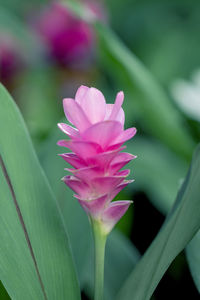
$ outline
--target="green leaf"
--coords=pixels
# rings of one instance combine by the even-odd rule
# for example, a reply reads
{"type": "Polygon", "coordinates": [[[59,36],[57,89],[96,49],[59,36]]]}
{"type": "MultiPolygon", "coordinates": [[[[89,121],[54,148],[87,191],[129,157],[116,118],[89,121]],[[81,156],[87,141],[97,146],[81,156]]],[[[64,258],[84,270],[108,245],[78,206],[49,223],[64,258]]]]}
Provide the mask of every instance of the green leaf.
{"type": "Polygon", "coordinates": [[[29,136],[22,118],[15,104],[4,88],[0,85],[0,128],[2,128],[0,136],[0,152],[1,156],[0,171],[0,255],[0,278],[11,298],[16,300],[27,299],[33,300],[48,299],[62,300],[69,299],[75,300],[80,299],[79,291],[67,235],[56,201],[50,187],[35,155],[29,136]]]}
{"type": "Polygon", "coordinates": [[[200,294],[200,229],[198,232],[186,248],[186,252],[187,258],[189,265],[190,270],[195,284],[200,294]]]}
{"type": "Polygon", "coordinates": [[[142,121],[142,126],[145,130],[165,143],[171,148],[188,159],[190,159],[194,144],[190,135],[184,123],[184,119],[171,103],[167,96],[161,87],[156,81],[151,74],[139,60],[120,40],[114,33],[114,32],[103,24],[97,23],[95,26],[100,42],[100,48],[103,54],[102,64],[110,72],[112,77],[114,76],[120,79],[120,89],[124,89],[126,92],[127,82],[129,82],[130,94],[132,90],[132,99],[130,102],[132,105],[132,109],[130,105],[128,109],[134,111],[136,108],[140,110],[142,121]]]}
{"type": "Polygon", "coordinates": [[[177,199],[163,226],[155,239],[126,282],[122,287],[116,300],[127,300],[131,299],[138,300],[150,299],[150,298],[163,275],[173,260],[188,243],[196,233],[200,227],[200,220],[199,216],[200,206],[199,196],[200,190],[200,145],[195,152],[193,158],[190,169],[184,182],[178,194],[177,199]]]}
{"type": "MultiPolygon", "coordinates": [[[[65,161],[54,154],[63,152],[63,149],[57,146],[56,143],[59,139],[63,139],[63,133],[57,128],[54,134],[44,143],[40,153],[40,160],[46,173],[52,188],[57,197],[63,216],[64,221],[68,229],[69,237],[72,247],[73,255],[75,259],[76,266],[81,286],[92,299],[93,295],[93,240],[90,225],[86,214],[80,206],[77,200],[73,197],[72,192],[60,179],[67,173],[64,169],[67,165],[65,161]]],[[[114,230],[108,239],[106,247],[105,270],[105,300],[114,299],[115,296],[120,286],[130,273],[139,258],[139,253],[127,238],[116,230],[114,230]]]]}

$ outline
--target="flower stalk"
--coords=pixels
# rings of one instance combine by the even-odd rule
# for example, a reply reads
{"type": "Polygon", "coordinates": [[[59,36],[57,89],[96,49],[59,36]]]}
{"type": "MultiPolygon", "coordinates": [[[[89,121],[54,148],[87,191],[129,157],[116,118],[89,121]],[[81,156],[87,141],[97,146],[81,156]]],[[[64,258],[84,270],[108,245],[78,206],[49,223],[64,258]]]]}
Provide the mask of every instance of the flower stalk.
{"type": "Polygon", "coordinates": [[[95,250],[95,284],[94,289],[95,287],[94,296],[94,300],[103,300],[104,280],[104,266],[105,248],[107,237],[107,235],[103,229],[100,221],[92,219],[92,221],[91,219],[93,231],[95,250]]]}

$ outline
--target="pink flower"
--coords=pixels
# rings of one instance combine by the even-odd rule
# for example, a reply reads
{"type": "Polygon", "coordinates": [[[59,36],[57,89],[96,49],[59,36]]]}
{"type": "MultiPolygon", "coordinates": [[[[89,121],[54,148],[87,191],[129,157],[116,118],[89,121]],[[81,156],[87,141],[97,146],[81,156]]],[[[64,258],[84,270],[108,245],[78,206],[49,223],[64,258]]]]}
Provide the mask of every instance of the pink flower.
{"type": "Polygon", "coordinates": [[[129,170],[119,170],[136,157],[128,153],[120,151],[124,149],[123,143],[133,137],[136,132],[136,128],[131,128],[124,130],[124,112],[121,107],[124,97],[123,91],[118,93],[114,104],[107,104],[103,95],[98,89],[81,86],[76,92],[75,99],[67,98],[63,100],[64,111],[67,119],[74,127],[64,123],[59,123],[58,126],[69,138],[68,140],[60,140],[57,144],[68,148],[73,151],[70,153],[59,154],[63,159],[70,164],[74,168],[66,169],[72,174],[63,178],[63,181],[75,192],[75,196],[81,205],[91,218],[100,220],[102,223],[106,232],[110,232],[113,227],[116,223],[124,214],[132,201],[117,201],[111,202],[114,198],[126,185],[133,181],[125,179],[129,174],[129,170]]]}
{"type": "Polygon", "coordinates": [[[93,33],[91,27],[85,22],[76,18],[67,8],[67,7],[58,2],[53,1],[50,5],[44,8],[44,10],[39,13],[39,17],[35,21],[35,26],[37,31],[41,37],[48,50],[51,57],[58,63],[62,65],[68,65],[75,62],[81,62],[88,54],[91,50],[93,42],[93,33]]]}

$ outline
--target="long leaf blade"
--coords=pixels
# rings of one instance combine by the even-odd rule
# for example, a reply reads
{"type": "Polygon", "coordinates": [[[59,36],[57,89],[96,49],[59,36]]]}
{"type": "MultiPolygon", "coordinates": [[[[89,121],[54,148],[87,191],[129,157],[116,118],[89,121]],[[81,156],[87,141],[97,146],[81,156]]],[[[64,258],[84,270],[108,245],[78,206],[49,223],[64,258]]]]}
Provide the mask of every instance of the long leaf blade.
{"type": "Polygon", "coordinates": [[[186,249],[187,258],[192,276],[195,284],[200,294],[200,229],[198,232],[189,244],[186,249]]]}
{"type": "Polygon", "coordinates": [[[130,299],[139,300],[149,299],[164,273],[172,261],[178,254],[189,242],[200,227],[200,220],[199,216],[200,206],[199,196],[200,190],[200,145],[194,154],[191,166],[187,176],[178,195],[173,208],[156,238],[134,270],[122,288],[117,299],[119,300],[123,299],[128,300],[130,299]]]}
{"type": "MultiPolygon", "coordinates": [[[[129,79],[133,94],[138,94],[131,103],[133,103],[133,112],[136,105],[140,108],[143,116],[143,125],[146,131],[152,134],[168,145],[172,149],[178,153],[190,159],[194,144],[185,126],[184,128],[184,121],[181,115],[175,109],[163,89],[156,81],[150,72],[145,67],[142,63],[121,41],[113,31],[106,26],[100,23],[96,23],[95,26],[100,42],[100,47],[103,53],[103,56],[107,70],[112,70],[112,74],[120,75],[127,82],[129,79]],[[111,60],[106,60],[106,55],[111,56],[111,60]],[[113,64],[111,66],[108,62],[112,60],[113,64]]],[[[123,87],[123,83],[120,79],[122,89],[123,87]]]]}
{"type": "Polygon", "coordinates": [[[75,300],[80,299],[79,291],[73,263],[71,255],[69,243],[64,225],[54,197],[36,156],[22,118],[16,106],[9,95],[4,88],[0,85],[0,128],[2,128],[0,135],[0,152],[2,159],[2,166],[0,170],[1,199],[0,203],[1,207],[0,212],[0,237],[1,241],[0,248],[0,278],[12,299],[65,299],[67,298],[75,300]],[[12,187],[17,203],[14,202],[13,196],[9,181],[12,187]],[[20,212],[17,210],[17,204],[20,212]],[[38,267],[37,273],[36,263],[38,267]],[[39,279],[38,271],[40,275],[39,279]]]}

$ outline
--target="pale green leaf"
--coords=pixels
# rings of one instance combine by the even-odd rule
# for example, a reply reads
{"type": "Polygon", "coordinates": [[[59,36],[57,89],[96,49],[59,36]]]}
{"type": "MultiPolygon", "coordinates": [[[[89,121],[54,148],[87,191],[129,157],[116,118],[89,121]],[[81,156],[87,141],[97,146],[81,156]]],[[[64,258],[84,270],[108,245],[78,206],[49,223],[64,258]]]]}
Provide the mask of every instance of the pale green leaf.
{"type": "Polygon", "coordinates": [[[198,232],[189,244],[186,249],[187,260],[188,260],[190,270],[196,286],[200,294],[200,231],[198,231],[198,232]]]}
{"type": "Polygon", "coordinates": [[[112,76],[120,77],[120,89],[124,89],[125,85],[128,81],[133,93],[134,97],[131,102],[133,112],[136,106],[140,109],[142,116],[142,125],[146,131],[158,138],[165,143],[172,149],[181,154],[187,158],[190,158],[194,144],[184,123],[184,119],[181,115],[175,108],[160,85],[156,81],[151,74],[142,63],[120,40],[114,33],[114,32],[103,24],[97,23],[95,26],[100,42],[100,48],[104,56],[102,61],[109,72],[110,71],[112,76]],[[105,58],[109,56],[109,60],[105,58]]]}
{"type": "Polygon", "coordinates": [[[149,248],[121,289],[117,300],[133,300],[146,300],[150,298],[163,275],[173,260],[185,247],[196,233],[200,227],[200,220],[199,216],[200,206],[199,196],[200,190],[200,145],[195,152],[193,158],[189,172],[178,194],[177,199],[162,228],[150,247],[149,248]]]}
{"type": "Polygon", "coordinates": [[[32,146],[29,136],[22,118],[19,111],[9,95],[4,88],[0,85],[0,126],[1,130],[0,137],[0,152],[1,156],[0,179],[0,258],[0,279],[5,287],[11,298],[16,300],[27,299],[39,300],[42,299],[62,300],[69,299],[76,300],[80,299],[80,295],[66,231],[54,196],[39,163],[32,146]]]}

